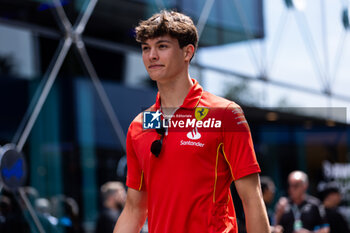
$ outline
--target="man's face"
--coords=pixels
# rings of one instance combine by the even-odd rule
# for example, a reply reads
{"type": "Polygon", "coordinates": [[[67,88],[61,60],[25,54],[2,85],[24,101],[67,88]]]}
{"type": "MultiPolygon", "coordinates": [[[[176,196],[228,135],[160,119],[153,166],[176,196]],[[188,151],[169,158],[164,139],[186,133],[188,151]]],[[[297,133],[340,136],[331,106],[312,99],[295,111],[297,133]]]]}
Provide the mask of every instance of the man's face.
{"type": "Polygon", "coordinates": [[[115,191],[113,195],[111,195],[111,198],[110,196],[112,202],[113,202],[112,206],[116,207],[118,209],[122,209],[124,207],[126,199],[126,193],[124,189],[122,188],[119,189],[115,191]]]}
{"type": "Polygon", "coordinates": [[[273,184],[269,184],[267,189],[265,191],[263,195],[265,203],[268,204],[272,203],[273,200],[275,195],[275,186],[273,184]]]}
{"type": "Polygon", "coordinates": [[[339,205],[341,201],[341,194],[338,192],[331,192],[333,193],[329,194],[327,198],[331,208],[333,208],[339,205]]]}
{"type": "Polygon", "coordinates": [[[142,55],[144,64],[146,69],[152,80],[159,82],[159,83],[173,80],[187,74],[187,68],[189,60],[186,55],[186,45],[184,48],[180,48],[179,44],[177,39],[173,38],[168,35],[146,40],[142,45],[142,55]]]}
{"type": "Polygon", "coordinates": [[[294,201],[295,200],[302,198],[302,197],[305,193],[307,188],[307,185],[300,179],[294,177],[290,177],[288,180],[288,186],[289,184],[288,190],[290,198],[294,201]]]}

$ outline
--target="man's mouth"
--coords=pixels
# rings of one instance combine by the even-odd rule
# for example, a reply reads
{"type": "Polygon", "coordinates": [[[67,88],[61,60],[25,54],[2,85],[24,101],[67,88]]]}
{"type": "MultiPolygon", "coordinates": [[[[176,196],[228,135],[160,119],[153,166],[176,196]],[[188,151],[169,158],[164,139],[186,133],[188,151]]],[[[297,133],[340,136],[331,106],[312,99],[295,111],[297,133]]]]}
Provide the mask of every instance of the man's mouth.
{"type": "Polygon", "coordinates": [[[163,67],[163,65],[157,65],[159,64],[155,65],[151,65],[147,67],[150,69],[155,69],[163,67]]]}

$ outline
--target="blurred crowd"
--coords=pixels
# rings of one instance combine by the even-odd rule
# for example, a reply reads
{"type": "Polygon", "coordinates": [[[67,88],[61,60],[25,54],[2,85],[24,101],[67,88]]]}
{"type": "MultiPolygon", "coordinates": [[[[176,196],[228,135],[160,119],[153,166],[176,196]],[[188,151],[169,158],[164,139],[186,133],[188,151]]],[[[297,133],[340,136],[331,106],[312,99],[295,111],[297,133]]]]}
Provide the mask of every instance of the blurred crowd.
{"type": "MultiPolygon", "coordinates": [[[[22,187],[20,192],[13,193],[2,189],[0,193],[0,233],[23,233],[34,232],[57,233],[76,233],[87,232],[82,227],[82,220],[78,204],[73,198],[59,195],[49,198],[40,197],[39,193],[34,187],[22,187]],[[40,226],[35,221],[31,212],[32,208],[40,226]],[[24,197],[19,194],[22,190],[24,197]]],[[[103,233],[112,232],[116,222],[125,204],[126,198],[126,189],[122,182],[113,181],[103,184],[100,189],[101,205],[100,211],[96,217],[94,230],[88,232],[103,233]]]]}
{"type": "Polygon", "coordinates": [[[3,233],[41,232],[40,229],[47,233],[56,233],[60,232],[73,233],[77,233],[82,232],[79,222],[79,208],[77,203],[73,198],[62,195],[58,195],[48,199],[40,196],[37,190],[32,187],[23,187],[20,191],[15,193],[9,192],[3,189],[0,195],[0,232],[3,233]],[[39,228],[32,215],[34,214],[39,223],[39,228]],[[19,194],[22,192],[22,196],[19,194]]]}
{"type": "Polygon", "coordinates": [[[271,226],[271,232],[280,233],[308,233],[312,232],[317,233],[350,233],[349,224],[339,208],[342,199],[341,192],[336,182],[322,183],[318,188],[318,193],[317,197],[312,196],[307,193],[309,182],[307,174],[301,171],[292,171],[288,177],[288,197],[280,197],[276,204],[273,205],[275,196],[276,188],[272,179],[265,176],[261,177],[261,185],[264,201],[266,205],[271,226]]]}
{"type": "MultiPolygon", "coordinates": [[[[268,213],[272,233],[307,233],[311,232],[318,233],[350,233],[349,224],[339,208],[342,198],[341,192],[336,182],[323,183],[319,185],[317,197],[312,196],[307,193],[309,182],[307,174],[301,171],[294,171],[289,174],[287,182],[288,184],[287,196],[275,200],[276,188],[275,183],[270,177],[264,176],[261,177],[261,186],[263,197],[268,213]]],[[[56,233],[60,232],[71,233],[77,233],[84,232],[81,226],[81,222],[78,204],[73,198],[62,195],[55,196],[49,199],[40,197],[36,189],[29,187],[24,187],[23,190],[40,222],[46,233],[56,233]]],[[[0,232],[5,233],[14,232],[18,233],[31,232],[38,232],[29,210],[19,195],[17,196],[12,193],[2,190],[0,197],[0,232]]],[[[100,189],[101,205],[100,210],[96,218],[95,233],[101,233],[112,232],[116,222],[125,204],[126,198],[126,190],[124,184],[120,182],[113,181],[103,184],[100,189]]],[[[239,233],[245,233],[244,224],[240,226],[239,233]]],[[[147,233],[147,222],[142,232],[147,233]]],[[[240,223],[242,219],[237,219],[240,223]]]]}

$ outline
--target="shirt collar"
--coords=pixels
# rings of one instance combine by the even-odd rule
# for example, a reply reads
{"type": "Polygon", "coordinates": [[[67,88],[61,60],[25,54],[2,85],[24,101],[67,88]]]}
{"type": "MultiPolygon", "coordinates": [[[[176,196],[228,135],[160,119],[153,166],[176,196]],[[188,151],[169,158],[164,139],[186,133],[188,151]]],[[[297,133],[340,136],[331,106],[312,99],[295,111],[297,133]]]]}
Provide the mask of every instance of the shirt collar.
{"type": "MultiPolygon", "coordinates": [[[[185,98],[183,103],[180,107],[180,108],[193,109],[198,105],[201,98],[203,92],[203,88],[201,86],[195,79],[191,79],[193,84],[193,85],[185,98]]],[[[157,94],[155,106],[156,106],[156,109],[160,109],[161,105],[161,101],[159,91],[157,94]]]]}

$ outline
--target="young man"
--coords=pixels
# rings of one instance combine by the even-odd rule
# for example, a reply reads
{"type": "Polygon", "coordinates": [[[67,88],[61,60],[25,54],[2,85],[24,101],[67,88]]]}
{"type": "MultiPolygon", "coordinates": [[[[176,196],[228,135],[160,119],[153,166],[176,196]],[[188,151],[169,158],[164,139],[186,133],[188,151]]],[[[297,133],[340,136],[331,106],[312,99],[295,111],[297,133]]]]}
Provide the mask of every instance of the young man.
{"type": "Polygon", "coordinates": [[[130,125],[127,138],[127,160],[128,166],[127,183],[128,189],[126,205],[114,229],[114,233],[138,233],[148,216],[149,233],[225,233],[238,232],[230,189],[230,183],[234,181],[244,207],[248,233],[269,233],[268,220],[264,203],[263,203],[258,174],[260,169],[255,156],[249,128],[241,109],[237,104],[204,91],[197,81],[190,78],[188,71],[190,62],[196,50],[198,37],[196,28],[189,17],[177,12],[163,11],[142,22],[136,28],[136,40],[141,43],[143,60],[145,66],[151,79],[156,81],[159,92],[155,104],[148,109],[156,119],[160,113],[168,120],[168,129],[145,129],[143,122],[145,114],[139,114],[130,125]]]}

